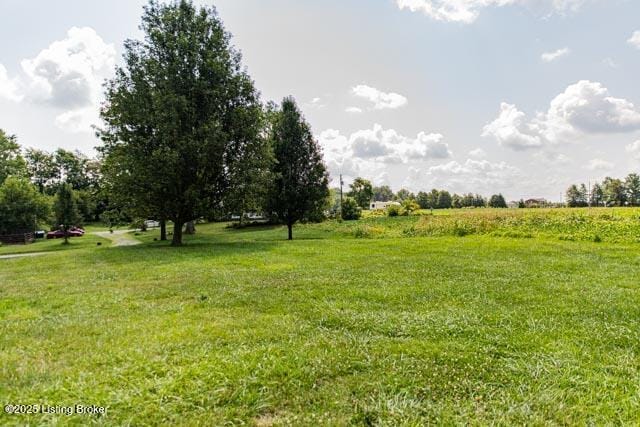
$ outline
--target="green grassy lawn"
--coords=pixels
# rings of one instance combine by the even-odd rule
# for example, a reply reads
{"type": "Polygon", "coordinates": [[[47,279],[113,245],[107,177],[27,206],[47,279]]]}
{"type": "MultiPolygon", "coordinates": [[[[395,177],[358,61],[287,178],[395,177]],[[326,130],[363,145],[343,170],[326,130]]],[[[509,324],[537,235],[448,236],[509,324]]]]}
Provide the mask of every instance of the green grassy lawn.
{"type": "Polygon", "coordinates": [[[38,252],[65,251],[69,251],[79,249],[86,249],[96,247],[99,242],[103,245],[109,245],[109,241],[87,232],[84,236],[71,238],[69,240],[69,244],[65,245],[63,243],[64,239],[36,239],[33,244],[21,245],[4,245],[0,246],[0,256],[5,255],[22,254],[38,252]]]}
{"type": "Polygon", "coordinates": [[[322,425],[529,424],[596,425],[640,423],[640,245],[625,239],[621,242],[559,239],[533,231],[531,239],[482,234],[428,236],[391,231],[414,226],[423,219],[411,217],[296,226],[293,242],[285,241],[286,229],[274,227],[227,230],[222,224],[200,225],[196,236],[187,236],[187,246],[174,249],[154,240],[157,230],[138,237],[146,244],[131,247],[85,246],[32,259],[0,260],[0,396],[3,403],[70,405],[78,403],[106,406],[106,417],[0,414],[0,424],[209,425],[322,425]],[[384,229],[376,239],[353,231],[364,226],[384,229]]]}

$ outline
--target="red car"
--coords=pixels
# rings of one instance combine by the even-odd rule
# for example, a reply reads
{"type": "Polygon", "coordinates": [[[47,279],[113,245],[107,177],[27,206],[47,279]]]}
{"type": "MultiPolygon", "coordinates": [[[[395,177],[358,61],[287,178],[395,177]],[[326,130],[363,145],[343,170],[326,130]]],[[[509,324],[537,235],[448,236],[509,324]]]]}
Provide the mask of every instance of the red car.
{"type": "MultiPolygon", "coordinates": [[[[65,236],[64,231],[60,230],[55,230],[47,233],[46,236],[47,239],[53,239],[64,238],[65,236]]],[[[70,229],[67,233],[68,237],[81,237],[86,233],[82,229],[73,227],[75,228],[70,229]]]]}

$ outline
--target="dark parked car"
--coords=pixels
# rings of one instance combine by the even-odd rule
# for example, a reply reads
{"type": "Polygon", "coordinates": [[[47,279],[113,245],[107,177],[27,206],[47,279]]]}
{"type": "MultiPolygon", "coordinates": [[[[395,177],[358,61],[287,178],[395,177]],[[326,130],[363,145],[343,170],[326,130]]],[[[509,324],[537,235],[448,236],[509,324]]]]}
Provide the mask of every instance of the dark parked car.
{"type": "MultiPolygon", "coordinates": [[[[54,230],[49,232],[48,232],[46,236],[47,239],[51,239],[64,238],[65,236],[64,231],[60,230],[54,230]]],[[[68,231],[68,237],[81,237],[84,235],[85,231],[82,229],[74,227],[68,231]]]]}

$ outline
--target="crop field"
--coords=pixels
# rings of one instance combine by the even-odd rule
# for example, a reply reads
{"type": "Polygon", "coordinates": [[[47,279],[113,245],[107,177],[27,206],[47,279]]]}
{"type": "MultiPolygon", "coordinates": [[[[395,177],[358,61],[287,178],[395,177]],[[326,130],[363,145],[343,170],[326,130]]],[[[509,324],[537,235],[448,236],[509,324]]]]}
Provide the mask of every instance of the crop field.
{"type": "Polygon", "coordinates": [[[390,425],[459,424],[605,425],[640,424],[640,209],[491,210],[437,212],[397,218],[370,216],[355,222],[330,222],[295,226],[293,242],[286,241],[285,228],[265,226],[235,230],[223,224],[202,224],[180,249],[155,241],[157,230],[135,236],[143,245],[113,248],[107,240],[88,235],[63,248],[58,241],[39,242],[27,247],[0,247],[0,255],[25,251],[48,251],[37,258],[0,259],[0,397],[13,404],[96,405],[107,407],[106,415],[0,415],[0,425],[87,425],[390,425]]]}

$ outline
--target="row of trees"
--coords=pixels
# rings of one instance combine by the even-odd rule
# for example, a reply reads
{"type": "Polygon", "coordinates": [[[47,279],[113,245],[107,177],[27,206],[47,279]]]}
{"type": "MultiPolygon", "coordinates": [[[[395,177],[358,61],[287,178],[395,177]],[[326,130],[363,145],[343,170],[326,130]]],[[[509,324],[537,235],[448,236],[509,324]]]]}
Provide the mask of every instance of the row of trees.
{"type": "Polygon", "coordinates": [[[82,223],[82,218],[78,210],[77,196],[74,192],[70,184],[64,183],[58,186],[57,193],[53,196],[41,194],[33,184],[23,177],[8,175],[0,186],[0,235],[6,235],[31,232],[38,228],[40,224],[48,222],[55,228],[61,229],[65,234],[65,243],[68,243],[68,230],[82,223]]]}
{"type": "Polygon", "coordinates": [[[101,189],[100,162],[95,159],[91,159],[77,151],[73,152],[62,149],[50,152],[33,148],[23,149],[19,144],[16,136],[8,135],[5,131],[0,129],[0,185],[10,177],[22,178],[30,181],[41,195],[52,196],[57,193],[61,185],[65,183],[69,184],[74,192],[74,196],[77,201],[79,211],[84,221],[97,221],[108,204],[107,196],[101,189]]]}
{"type": "Polygon", "coordinates": [[[297,221],[318,218],[328,206],[328,176],[319,147],[293,98],[286,98],[280,106],[262,104],[253,82],[241,63],[241,55],[230,45],[230,37],[213,7],[196,8],[189,0],[169,4],[149,3],[145,8],[142,20],[143,40],[125,41],[124,66],[117,68],[115,77],[106,86],[106,101],[100,115],[106,124],[98,133],[104,144],[99,148],[103,159],[104,182],[113,204],[137,217],[156,218],[163,224],[170,219],[174,225],[172,245],[182,245],[183,225],[201,217],[230,212],[265,211],[271,219],[288,225],[288,237],[292,239],[292,227],[297,221]]]}
{"type": "Polygon", "coordinates": [[[572,185],[566,190],[566,206],[573,207],[600,206],[640,206],[640,175],[633,173],[627,176],[624,180],[615,178],[607,177],[600,183],[596,182],[592,187],[588,188],[586,184],[572,185]]]}
{"type": "Polygon", "coordinates": [[[476,207],[486,207],[507,208],[507,202],[501,194],[494,195],[487,199],[478,194],[463,194],[465,195],[452,194],[445,190],[440,190],[434,189],[429,192],[419,192],[415,194],[405,189],[401,189],[396,193],[388,186],[374,187],[370,181],[360,177],[357,177],[350,186],[350,190],[346,196],[353,198],[357,204],[363,209],[368,209],[371,201],[396,201],[401,203],[408,200],[415,201],[421,209],[442,209],[476,207]]]}
{"type": "Polygon", "coordinates": [[[0,234],[4,235],[31,232],[43,224],[49,224],[53,227],[65,229],[81,224],[83,220],[93,220],[95,211],[98,177],[98,168],[88,159],[79,153],[74,153],[61,149],[53,153],[32,149],[22,150],[15,136],[7,134],[4,130],[0,130],[0,234]]]}

